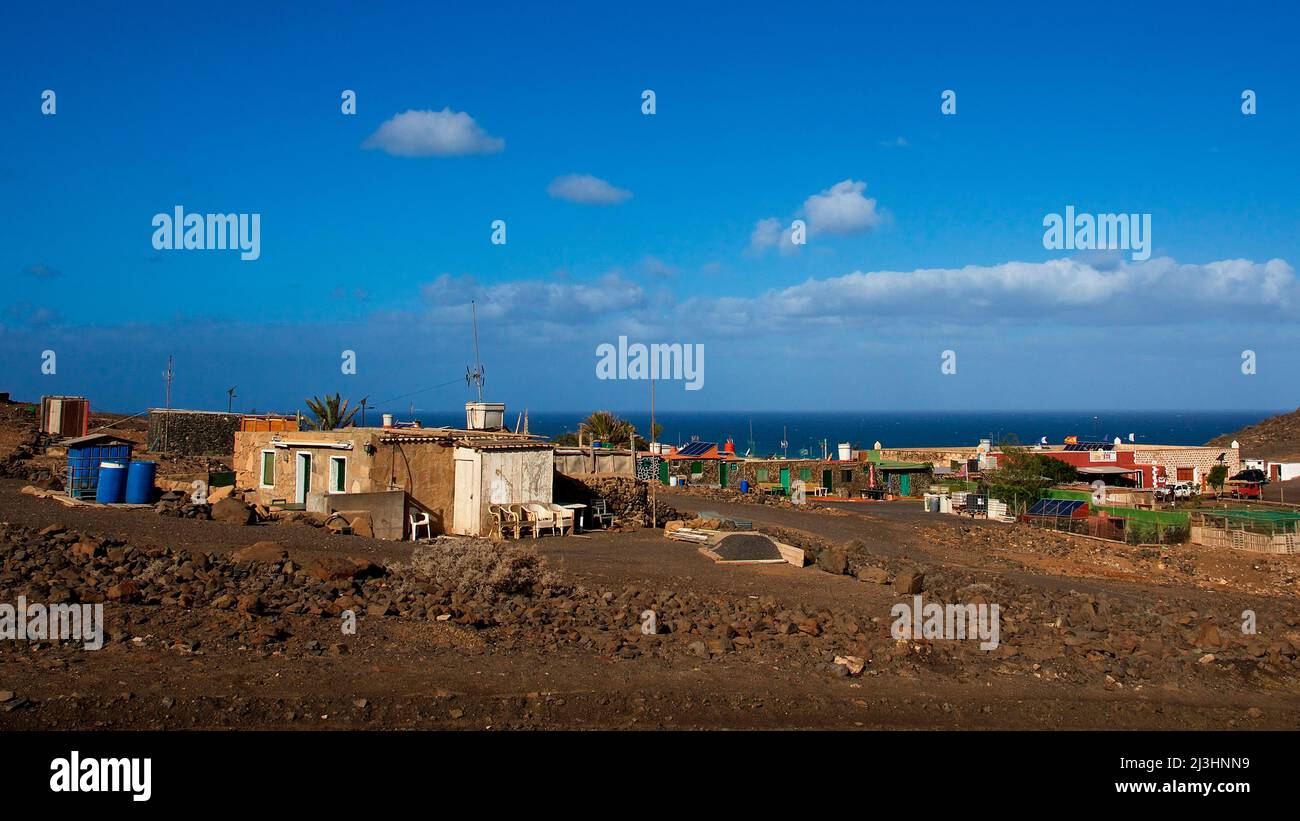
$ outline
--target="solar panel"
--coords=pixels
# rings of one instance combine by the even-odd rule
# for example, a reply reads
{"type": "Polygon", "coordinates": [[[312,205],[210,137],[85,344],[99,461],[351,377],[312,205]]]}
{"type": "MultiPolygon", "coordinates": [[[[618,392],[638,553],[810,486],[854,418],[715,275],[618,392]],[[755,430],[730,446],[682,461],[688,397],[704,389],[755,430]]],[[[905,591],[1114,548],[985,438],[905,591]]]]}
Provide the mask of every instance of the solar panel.
{"type": "Polygon", "coordinates": [[[1071,517],[1075,511],[1085,503],[1081,500],[1067,499],[1057,499],[1045,498],[1038,501],[1028,510],[1028,515],[1036,516],[1071,517]]]}
{"type": "Polygon", "coordinates": [[[678,455],[683,456],[699,456],[705,454],[712,448],[716,447],[716,443],[702,442],[691,442],[679,448],[678,455]]]}
{"type": "Polygon", "coordinates": [[[1074,452],[1085,451],[1110,451],[1114,447],[1112,443],[1100,442],[1080,442],[1065,445],[1065,450],[1074,452]]]}

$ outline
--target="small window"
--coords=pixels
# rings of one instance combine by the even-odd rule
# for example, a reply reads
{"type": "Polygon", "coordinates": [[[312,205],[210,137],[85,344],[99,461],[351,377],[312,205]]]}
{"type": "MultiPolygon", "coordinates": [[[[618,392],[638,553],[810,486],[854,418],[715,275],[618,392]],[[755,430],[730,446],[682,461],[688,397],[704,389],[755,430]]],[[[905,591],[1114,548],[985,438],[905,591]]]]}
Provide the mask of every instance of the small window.
{"type": "Polygon", "coordinates": [[[800,468],[800,479],[808,482],[811,478],[811,468],[800,468]]]}
{"type": "Polygon", "coordinates": [[[702,462],[696,461],[691,462],[691,471],[692,475],[701,475],[703,472],[703,467],[702,462]]]}
{"type": "Polygon", "coordinates": [[[262,453],[261,478],[261,485],[264,487],[272,487],[274,484],[274,475],[275,453],[273,450],[264,450],[262,453]]]}
{"type": "Polygon", "coordinates": [[[330,491],[334,493],[342,493],[346,492],[346,457],[331,457],[330,462],[330,491]]]}
{"type": "Polygon", "coordinates": [[[767,468],[761,468],[757,470],[757,477],[756,481],[761,482],[767,482],[769,474],[767,468]]]}
{"type": "Polygon", "coordinates": [[[846,483],[851,483],[853,479],[853,473],[851,469],[843,469],[842,472],[842,481],[846,483]]]}

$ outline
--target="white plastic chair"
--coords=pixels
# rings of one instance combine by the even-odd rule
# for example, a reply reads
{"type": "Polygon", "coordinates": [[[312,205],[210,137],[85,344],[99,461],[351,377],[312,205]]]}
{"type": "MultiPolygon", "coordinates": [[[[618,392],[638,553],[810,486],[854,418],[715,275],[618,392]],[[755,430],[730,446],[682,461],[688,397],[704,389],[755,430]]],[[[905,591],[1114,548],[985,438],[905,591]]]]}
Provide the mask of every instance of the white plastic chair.
{"type": "Polygon", "coordinates": [[[408,514],[411,530],[412,540],[418,540],[418,529],[425,526],[428,537],[432,539],[432,522],[429,513],[421,511],[418,516],[414,513],[408,514]]]}
{"type": "Polygon", "coordinates": [[[528,502],[523,504],[523,508],[527,511],[532,524],[534,539],[542,528],[549,528],[554,535],[557,523],[557,518],[554,512],[544,504],[539,502],[528,502]]]}
{"type": "Polygon", "coordinates": [[[564,529],[567,527],[571,535],[574,531],[575,517],[575,510],[553,503],[546,504],[555,516],[560,535],[564,535],[564,529]]]}

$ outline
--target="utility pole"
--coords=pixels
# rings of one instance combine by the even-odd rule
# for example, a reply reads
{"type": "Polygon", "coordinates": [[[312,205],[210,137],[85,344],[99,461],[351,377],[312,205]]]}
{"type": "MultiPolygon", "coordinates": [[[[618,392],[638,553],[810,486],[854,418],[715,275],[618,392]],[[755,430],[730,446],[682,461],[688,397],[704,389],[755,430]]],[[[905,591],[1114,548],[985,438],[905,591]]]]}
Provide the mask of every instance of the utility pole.
{"type": "MultiPolygon", "coordinates": [[[[658,471],[659,458],[655,423],[655,381],[652,376],[650,380],[650,410],[651,424],[650,428],[651,436],[651,454],[656,457],[654,463],[656,467],[656,474],[651,481],[651,493],[652,513],[651,528],[657,526],[657,500],[656,485],[659,484],[658,471]]],[[[635,449],[633,453],[634,471],[635,476],[635,449]]]]}
{"type": "MultiPolygon", "coordinates": [[[[171,405],[171,392],[174,373],[173,368],[173,356],[169,354],[167,368],[163,374],[166,386],[165,393],[165,407],[169,412],[171,405]]],[[[167,453],[169,446],[169,431],[170,413],[164,415],[163,438],[163,451],[167,453]]]]}
{"type": "Polygon", "coordinates": [[[233,403],[233,398],[237,397],[235,393],[237,386],[233,386],[227,390],[228,398],[228,413],[232,413],[233,403]]]}
{"type": "Polygon", "coordinates": [[[360,403],[361,409],[361,427],[364,428],[365,426],[366,410],[368,401],[368,397],[363,397],[360,403]]]}

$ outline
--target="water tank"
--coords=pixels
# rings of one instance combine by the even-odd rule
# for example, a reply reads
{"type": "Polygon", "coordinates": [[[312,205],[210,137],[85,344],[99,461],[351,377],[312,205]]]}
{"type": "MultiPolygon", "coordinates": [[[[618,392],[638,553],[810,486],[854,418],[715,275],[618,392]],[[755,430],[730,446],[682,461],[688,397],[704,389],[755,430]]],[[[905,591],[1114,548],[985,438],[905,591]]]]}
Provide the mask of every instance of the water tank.
{"type": "Polygon", "coordinates": [[[155,500],[155,481],[157,470],[157,463],[150,461],[132,461],[127,471],[125,495],[125,502],[131,504],[152,504],[155,500]]]}
{"type": "Polygon", "coordinates": [[[96,501],[102,504],[117,504],[124,502],[127,473],[127,463],[103,462],[100,464],[96,494],[96,501]]]}
{"type": "Polygon", "coordinates": [[[465,406],[466,412],[466,430],[488,430],[504,428],[504,419],[505,407],[504,403],[472,402],[467,402],[465,406]]]}
{"type": "Polygon", "coordinates": [[[393,428],[394,415],[390,413],[386,413],[382,415],[382,424],[384,428],[393,428]]]}
{"type": "Polygon", "coordinates": [[[851,450],[851,443],[838,443],[838,457],[840,461],[849,461],[852,459],[851,450]]]}

